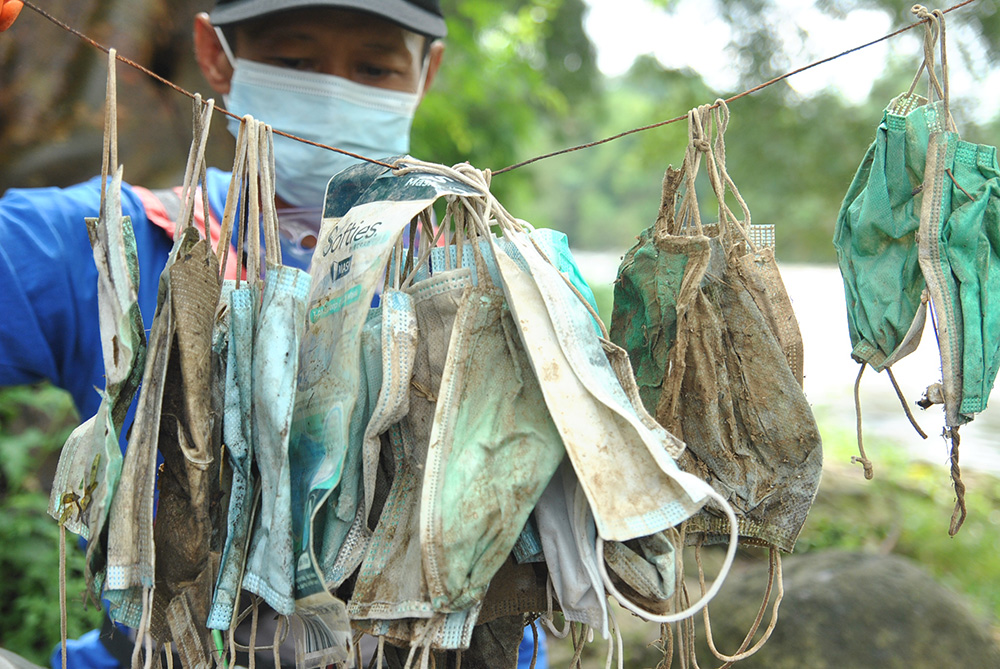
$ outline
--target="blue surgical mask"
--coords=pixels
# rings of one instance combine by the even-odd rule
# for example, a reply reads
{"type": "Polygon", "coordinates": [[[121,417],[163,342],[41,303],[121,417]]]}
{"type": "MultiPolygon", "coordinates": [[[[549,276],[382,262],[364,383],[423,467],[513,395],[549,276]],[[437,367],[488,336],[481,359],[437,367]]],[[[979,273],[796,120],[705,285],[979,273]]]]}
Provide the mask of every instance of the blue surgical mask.
{"type": "MultiPolygon", "coordinates": [[[[280,131],[375,159],[408,153],[411,124],[421,94],[390,90],[364,85],[332,75],[293,70],[236,57],[230,91],[224,98],[227,109],[238,117],[248,114],[280,131]]],[[[327,185],[333,175],[360,161],[347,155],[316,147],[275,134],[274,145],[277,195],[292,206],[317,208],[323,204],[327,185]]],[[[239,120],[229,118],[229,129],[235,136],[239,129],[239,120]]]]}

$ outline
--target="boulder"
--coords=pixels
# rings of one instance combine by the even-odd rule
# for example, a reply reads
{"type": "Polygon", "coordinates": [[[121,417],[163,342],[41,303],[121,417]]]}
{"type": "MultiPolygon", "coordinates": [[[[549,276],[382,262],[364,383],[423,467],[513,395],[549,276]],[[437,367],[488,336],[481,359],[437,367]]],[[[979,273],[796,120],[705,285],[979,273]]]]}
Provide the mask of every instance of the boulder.
{"type": "MultiPolygon", "coordinates": [[[[788,556],[783,560],[785,596],[779,611],[779,621],[769,641],[757,654],[737,664],[738,669],[793,669],[874,668],[939,669],[947,667],[1000,667],[1000,650],[992,635],[990,621],[974,613],[964,598],[943,586],[919,565],[901,556],[830,551],[788,556]]],[[[736,651],[756,614],[766,582],[767,564],[756,564],[732,575],[710,607],[716,647],[725,654],[736,651]]],[[[704,631],[698,627],[698,658],[704,668],[721,664],[708,652],[704,631]]]]}

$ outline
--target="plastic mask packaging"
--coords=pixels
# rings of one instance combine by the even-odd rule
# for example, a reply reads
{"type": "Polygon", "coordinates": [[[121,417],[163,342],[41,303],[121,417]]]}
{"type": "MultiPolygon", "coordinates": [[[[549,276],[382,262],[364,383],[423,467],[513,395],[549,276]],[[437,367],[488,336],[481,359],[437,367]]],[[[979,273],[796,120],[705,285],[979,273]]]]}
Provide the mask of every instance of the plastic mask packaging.
{"type": "MultiPolygon", "coordinates": [[[[332,590],[340,586],[359,565],[371,535],[367,525],[368,516],[364,503],[363,470],[367,447],[366,434],[376,416],[375,407],[381,385],[382,363],[380,356],[383,345],[392,345],[382,341],[383,314],[387,312],[384,299],[381,306],[370,310],[360,336],[359,383],[358,396],[351,418],[348,446],[340,482],[318,513],[314,523],[319,544],[317,558],[328,589],[332,590]]],[[[376,467],[380,443],[377,434],[374,441],[376,467]]]]}
{"type": "MultiPolygon", "coordinates": [[[[296,399],[291,441],[293,532],[295,539],[296,616],[327,617],[326,628],[344,639],[344,651],[350,640],[350,626],[343,603],[330,596],[315,552],[320,543],[314,535],[315,519],[341,481],[351,441],[356,434],[351,425],[360,391],[361,334],[374,296],[392,252],[412,219],[443,194],[468,191],[462,184],[415,175],[398,178],[385,167],[366,163],[349,168],[332,179],[327,193],[320,239],[309,270],[313,278],[299,367],[300,391],[296,399]]],[[[306,661],[325,662],[340,653],[314,652],[306,647],[306,661]]]]}

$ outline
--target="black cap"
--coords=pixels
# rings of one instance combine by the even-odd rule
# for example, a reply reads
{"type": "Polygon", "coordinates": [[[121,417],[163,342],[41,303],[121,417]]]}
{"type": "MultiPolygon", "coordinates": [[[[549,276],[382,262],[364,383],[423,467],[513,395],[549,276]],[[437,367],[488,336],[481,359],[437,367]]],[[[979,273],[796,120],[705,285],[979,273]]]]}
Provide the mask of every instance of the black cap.
{"type": "Polygon", "coordinates": [[[275,12],[306,7],[327,7],[342,8],[363,11],[375,14],[400,25],[414,32],[437,38],[445,36],[447,31],[439,0],[217,0],[216,5],[210,16],[213,25],[221,26],[254,18],[275,12]]]}

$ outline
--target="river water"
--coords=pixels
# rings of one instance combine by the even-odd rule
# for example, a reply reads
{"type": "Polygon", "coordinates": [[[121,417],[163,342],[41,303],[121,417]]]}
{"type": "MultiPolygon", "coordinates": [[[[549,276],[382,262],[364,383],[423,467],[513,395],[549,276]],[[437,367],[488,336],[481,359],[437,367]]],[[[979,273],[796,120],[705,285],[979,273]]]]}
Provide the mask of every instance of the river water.
{"type": "MultiPolygon", "coordinates": [[[[850,356],[851,345],[847,327],[844,290],[838,267],[831,265],[780,264],[780,270],[798,320],[804,343],[804,390],[816,416],[825,440],[850,438],[856,429],[853,389],[859,366],[850,356]]],[[[886,374],[865,370],[860,391],[865,446],[868,456],[878,469],[880,451],[899,448],[909,457],[936,463],[946,468],[948,461],[948,445],[941,436],[945,420],[940,406],[924,410],[914,405],[929,384],[940,380],[940,360],[930,318],[918,350],[893,366],[894,375],[918,422],[929,438],[922,440],[907,420],[886,374]]],[[[961,428],[961,466],[1000,475],[1000,402],[1000,397],[971,423],[961,428]]],[[[574,255],[588,281],[609,286],[616,276],[621,255],[576,251],[574,255]]]]}

